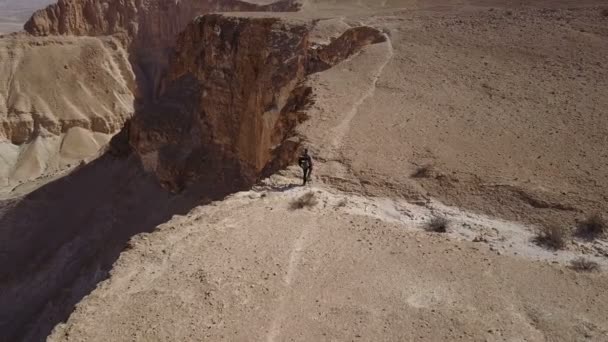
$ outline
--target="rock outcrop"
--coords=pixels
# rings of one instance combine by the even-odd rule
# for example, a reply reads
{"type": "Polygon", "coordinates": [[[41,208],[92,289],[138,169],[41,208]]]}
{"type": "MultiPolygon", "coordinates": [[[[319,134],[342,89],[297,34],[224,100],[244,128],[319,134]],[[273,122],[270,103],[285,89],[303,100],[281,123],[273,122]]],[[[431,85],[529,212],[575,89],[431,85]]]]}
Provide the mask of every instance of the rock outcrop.
{"type": "Polygon", "coordinates": [[[26,31],[35,36],[60,35],[64,37],[29,37],[24,34],[0,39],[0,70],[6,81],[6,90],[0,84],[0,148],[7,162],[0,165],[0,184],[9,188],[21,182],[63,169],[97,153],[123,125],[141,103],[154,102],[159,92],[159,87],[168,67],[169,56],[176,41],[177,35],[196,15],[214,11],[295,11],[299,5],[291,0],[285,0],[267,5],[259,5],[237,0],[220,1],[116,0],[109,1],[93,0],[62,0],[36,12],[25,25],[26,31]],[[76,141],[78,148],[74,148],[67,142],[76,141]]]}
{"type": "Polygon", "coordinates": [[[25,25],[25,30],[34,35],[86,35],[90,36],[109,35],[124,33],[135,39],[146,40],[152,44],[159,43],[172,44],[174,38],[195,16],[213,11],[241,11],[245,12],[264,11],[276,12],[297,10],[299,6],[294,0],[285,0],[267,5],[260,5],[238,0],[129,0],[59,0],[58,2],[36,12],[25,25]]]}
{"type": "MultiPolygon", "coordinates": [[[[385,37],[381,32],[369,27],[351,28],[325,46],[311,42],[310,31],[314,23],[307,21],[290,22],[274,18],[248,18],[240,16],[205,15],[192,22],[194,15],[214,11],[296,11],[300,6],[295,0],[285,0],[266,5],[254,4],[237,0],[176,1],[160,0],[62,0],[35,13],[24,27],[32,35],[67,35],[112,36],[115,42],[121,42],[128,55],[136,84],[129,87],[140,113],[115,141],[127,140],[139,154],[148,170],[153,170],[161,181],[175,190],[202,176],[235,181],[229,188],[250,184],[262,175],[286,162],[281,156],[298,144],[286,143],[295,125],[303,119],[302,108],[309,100],[310,90],[304,84],[307,74],[327,69],[361,49],[365,45],[383,41],[385,37]]],[[[5,131],[11,132],[11,140],[21,143],[32,137],[33,128],[24,126],[25,122],[18,125],[5,124],[5,131]]],[[[92,122],[105,133],[113,133],[117,127],[104,127],[105,119],[92,122]]]]}
{"type": "Polygon", "coordinates": [[[283,0],[269,5],[259,5],[237,0],[123,0],[59,0],[57,4],[50,5],[45,9],[36,12],[24,26],[26,31],[34,35],[79,35],[94,36],[115,35],[121,38],[129,48],[142,93],[140,99],[150,99],[157,95],[157,88],[167,66],[168,53],[174,45],[177,34],[183,30],[189,22],[197,16],[214,11],[228,12],[237,11],[256,12],[263,11],[280,12],[297,10],[300,6],[293,0],[283,0]]]}
{"type": "Polygon", "coordinates": [[[349,57],[360,50],[367,45],[379,43],[386,41],[386,35],[374,28],[366,26],[361,26],[348,29],[339,37],[332,40],[328,45],[318,45],[314,50],[308,68],[310,73],[322,71],[327,69],[349,57]]]}
{"type": "Polygon", "coordinates": [[[367,44],[380,42],[386,39],[381,32],[368,27],[351,29],[328,45],[322,46],[310,42],[309,37],[312,23],[290,22],[274,18],[244,18],[214,14],[201,17],[192,22],[179,37],[167,76],[163,83],[160,101],[143,110],[145,114],[134,118],[128,128],[129,143],[141,158],[144,166],[156,174],[160,181],[173,190],[178,190],[202,177],[211,177],[228,182],[238,179],[238,184],[224,184],[238,188],[249,185],[260,177],[292,160],[288,157],[298,145],[293,128],[306,117],[302,109],[311,101],[311,92],[305,83],[307,74],[332,66],[356,52],[367,44]]]}

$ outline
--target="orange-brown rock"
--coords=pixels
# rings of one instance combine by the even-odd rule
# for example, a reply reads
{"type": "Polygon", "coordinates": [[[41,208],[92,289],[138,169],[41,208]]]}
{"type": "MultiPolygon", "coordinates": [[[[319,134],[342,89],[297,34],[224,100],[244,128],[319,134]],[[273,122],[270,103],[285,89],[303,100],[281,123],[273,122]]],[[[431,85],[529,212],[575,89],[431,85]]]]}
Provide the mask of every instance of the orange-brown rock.
{"type": "Polygon", "coordinates": [[[299,5],[294,0],[284,0],[268,5],[259,5],[237,0],[204,0],[200,1],[188,0],[183,1],[165,0],[113,0],[109,1],[93,0],[59,0],[57,4],[50,5],[45,9],[36,12],[25,25],[25,30],[34,35],[85,35],[89,36],[112,35],[119,35],[128,46],[142,92],[141,97],[148,98],[155,96],[157,87],[167,66],[168,53],[175,42],[176,35],[182,31],[191,20],[197,16],[214,11],[230,12],[235,11],[296,11],[299,5]]]}
{"type": "Polygon", "coordinates": [[[135,118],[131,124],[130,141],[147,168],[155,172],[164,183],[179,186],[197,175],[214,176],[224,180],[237,179],[246,184],[254,180],[271,160],[274,148],[281,143],[290,127],[287,121],[297,121],[297,104],[289,106],[298,92],[299,83],[305,78],[308,53],[307,24],[288,23],[272,18],[241,18],[218,15],[207,15],[192,22],[179,37],[160,102],[143,110],[145,114],[135,118]],[[227,168],[233,171],[226,174],[227,168]]]}
{"type": "Polygon", "coordinates": [[[60,0],[55,4],[49,5],[47,8],[37,11],[25,25],[25,30],[34,35],[110,35],[118,33],[127,33],[130,37],[144,40],[148,39],[150,44],[160,40],[171,45],[176,34],[180,32],[194,16],[213,11],[289,11],[298,9],[298,4],[292,0],[285,0],[267,5],[260,5],[238,0],[204,0],[200,1],[188,0],[183,1],[165,0],[60,0]]]}
{"type": "Polygon", "coordinates": [[[225,184],[238,187],[249,185],[268,171],[285,164],[297,145],[293,129],[303,118],[301,110],[310,100],[310,90],[305,84],[306,76],[311,72],[329,67],[357,52],[365,45],[384,40],[382,33],[370,28],[358,28],[350,30],[326,46],[311,44],[309,37],[313,23],[303,22],[291,22],[274,18],[245,18],[214,14],[202,16],[190,24],[179,37],[167,76],[163,83],[162,95],[157,103],[148,106],[132,120],[129,131],[129,140],[145,167],[156,174],[159,180],[174,190],[179,189],[201,177],[214,177],[221,181],[238,180],[239,184],[225,184]]]}

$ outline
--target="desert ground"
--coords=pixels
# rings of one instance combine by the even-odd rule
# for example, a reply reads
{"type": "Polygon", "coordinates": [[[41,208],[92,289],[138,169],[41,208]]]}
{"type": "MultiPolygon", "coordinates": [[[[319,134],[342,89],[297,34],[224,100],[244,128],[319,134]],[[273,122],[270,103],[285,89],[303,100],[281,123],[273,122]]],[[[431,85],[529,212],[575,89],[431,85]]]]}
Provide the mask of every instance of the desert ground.
{"type": "Polygon", "coordinates": [[[369,45],[331,68],[309,75],[303,83],[312,90],[312,100],[305,110],[307,119],[294,128],[315,161],[312,182],[302,187],[298,166],[288,166],[244,190],[213,194],[214,178],[176,193],[163,188],[135,155],[120,157],[108,154],[110,140],[136,108],[135,73],[129,66],[129,54],[114,37],[34,37],[24,34],[0,37],[0,112],[4,129],[0,149],[0,256],[0,328],[6,340],[109,341],[608,341],[608,236],[600,234],[592,239],[579,233],[584,221],[596,213],[600,218],[608,215],[608,7],[604,1],[505,1],[309,0],[297,12],[224,13],[236,17],[276,17],[286,22],[310,23],[312,42],[327,45],[351,27],[374,27],[386,36],[383,42],[369,45]],[[561,227],[565,243],[555,249],[537,238],[540,227],[561,227]],[[427,231],[435,217],[445,218],[445,232],[427,231]],[[588,272],[572,265],[580,257],[598,267],[588,272]],[[20,128],[10,122],[33,122],[20,128]]]}

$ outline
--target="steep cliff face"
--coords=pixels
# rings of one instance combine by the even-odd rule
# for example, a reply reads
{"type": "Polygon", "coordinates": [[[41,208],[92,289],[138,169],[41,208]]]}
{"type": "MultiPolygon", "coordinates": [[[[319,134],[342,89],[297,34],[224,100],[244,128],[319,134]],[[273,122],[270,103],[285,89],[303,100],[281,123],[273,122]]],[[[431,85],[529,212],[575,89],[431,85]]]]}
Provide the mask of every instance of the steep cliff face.
{"type": "MultiPolygon", "coordinates": [[[[6,243],[0,247],[6,254],[5,274],[0,275],[0,301],[7,309],[0,313],[0,328],[10,340],[41,340],[57,322],[64,321],[74,305],[104,277],[130,237],[141,232],[150,231],[176,213],[186,213],[203,199],[221,198],[233,191],[249,186],[259,178],[291,162],[299,143],[294,127],[307,117],[303,112],[313,95],[306,83],[308,74],[334,65],[369,43],[383,40],[383,34],[374,30],[372,36],[356,33],[369,28],[354,28],[326,45],[311,44],[312,22],[289,22],[275,18],[251,18],[213,14],[201,17],[190,23],[177,40],[158,98],[137,108],[133,117],[113,139],[108,154],[73,170],[71,174],[34,191],[26,200],[6,203],[11,206],[0,219],[6,243]],[[184,191],[173,197],[166,189],[176,192],[184,191]]],[[[70,50],[78,61],[58,65],[50,64],[47,83],[55,85],[67,83],[71,88],[51,93],[70,104],[63,96],[85,94],[82,111],[86,110],[91,95],[107,94],[108,103],[131,102],[128,81],[132,81],[124,51],[114,38],[106,37],[116,63],[110,64],[90,53],[78,55],[79,49],[70,50]],[[91,91],[121,74],[125,75],[123,82],[106,83],[114,87],[91,91]],[[80,68],[78,62],[99,64],[102,68],[80,68]],[[124,98],[117,95],[118,89],[124,89],[124,98]],[[65,75],[66,67],[76,71],[65,75]]],[[[68,127],[72,122],[66,119],[55,126],[40,122],[33,125],[43,132],[51,129],[68,130],[60,148],[69,155],[82,146],[82,127],[68,127]]],[[[51,39],[61,41],[72,39],[100,44],[101,39],[93,37],[34,37],[36,43],[51,39]]],[[[22,134],[7,130],[15,142],[22,140],[22,134]]],[[[33,114],[39,106],[26,107],[33,114]]]]}
{"type": "Polygon", "coordinates": [[[146,114],[134,117],[129,128],[129,142],[141,158],[144,166],[157,175],[161,182],[174,190],[178,190],[204,176],[227,181],[238,180],[239,184],[225,184],[238,187],[249,185],[262,175],[291,161],[289,157],[298,144],[292,129],[306,117],[303,110],[311,100],[311,93],[305,82],[307,74],[330,67],[357,52],[367,44],[383,41],[385,36],[373,28],[356,28],[349,30],[325,47],[313,44],[308,40],[313,23],[289,22],[274,18],[247,18],[218,15],[206,15],[193,21],[179,37],[159,102],[143,110],[146,114]]]}
{"type": "Polygon", "coordinates": [[[37,11],[25,25],[26,31],[36,35],[110,35],[118,33],[126,33],[132,38],[151,39],[150,43],[161,41],[167,43],[172,43],[175,36],[194,16],[213,11],[269,11],[276,12],[297,10],[299,6],[294,0],[285,0],[266,5],[260,5],[238,0],[103,0],[60,0],[55,4],[51,5],[44,9],[37,11]]]}
{"type": "Polygon", "coordinates": [[[298,104],[293,104],[297,95],[305,91],[298,89],[305,76],[308,54],[307,25],[286,23],[274,18],[240,18],[217,15],[207,15],[192,22],[179,37],[166,80],[163,83],[161,102],[142,110],[146,114],[134,118],[130,127],[130,143],[141,157],[146,168],[156,173],[163,183],[178,188],[201,175],[227,181],[238,180],[243,185],[252,182],[272,158],[273,147],[281,142],[290,126],[298,120],[298,104]]]}
{"type": "Polygon", "coordinates": [[[230,188],[238,188],[251,183],[261,175],[284,164],[286,155],[297,145],[289,139],[294,128],[304,117],[302,109],[310,99],[310,90],[304,84],[307,74],[325,70],[360,50],[365,45],[385,40],[383,33],[368,27],[351,28],[325,46],[310,42],[310,32],[315,23],[306,21],[290,22],[274,18],[253,18],[207,15],[191,21],[195,15],[212,11],[296,11],[300,5],[294,0],[283,0],[265,6],[237,0],[172,1],[166,0],[61,0],[56,4],[35,13],[24,27],[33,35],[110,35],[124,44],[128,52],[137,86],[130,87],[139,103],[138,115],[115,141],[125,140],[138,152],[146,168],[154,172],[162,182],[175,191],[201,177],[224,180],[230,188]]]}
{"type": "Polygon", "coordinates": [[[166,79],[170,53],[175,45],[177,36],[196,15],[214,11],[294,11],[299,7],[294,0],[283,0],[266,6],[235,0],[184,0],[61,0],[34,14],[24,27],[34,36],[61,35],[65,37],[31,37],[24,35],[0,38],[0,80],[5,79],[6,90],[0,84],[0,148],[7,162],[0,165],[0,186],[10,190],[21,182],[63,169],[97,153],[142,103],[155,102],[159,97],[161,80],[166,79]]]}
{"type": "Polygon", "coordinates": [[[229,12],[234,11],[245,11],[250,12],[265,11],[280,12],[297,10],[299,6],[294,0],[283,0],[269,5],[259,5],[237,0],[112,0],[59,0],[58,3],[36,12],[25,25],[25,30],[34,35],[85,35],[89,36],[114,35],[119,36],[129,48],[142,93],[140,98],[145,99],[156,97],[158,85],[167,66],[168,52],[175,42],[176,37],[195,16],[215,11],[229,12]]]}

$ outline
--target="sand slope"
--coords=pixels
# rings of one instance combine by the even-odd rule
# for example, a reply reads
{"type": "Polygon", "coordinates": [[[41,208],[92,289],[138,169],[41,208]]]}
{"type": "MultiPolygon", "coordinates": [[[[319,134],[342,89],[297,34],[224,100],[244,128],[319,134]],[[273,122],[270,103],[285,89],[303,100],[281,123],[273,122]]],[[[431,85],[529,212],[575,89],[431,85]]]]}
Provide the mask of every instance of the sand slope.
{"type": "Polygon", "coordinates": [[[4,161],[0,166],[0,184],[6,189],[17,182],[29,180],[64,168],[96,153],[123,124],[133,111],[133,75],[126,53],[117,42],[109,38],[36,38],[23,35],[0,37],[0,152],[4,161]]]}

